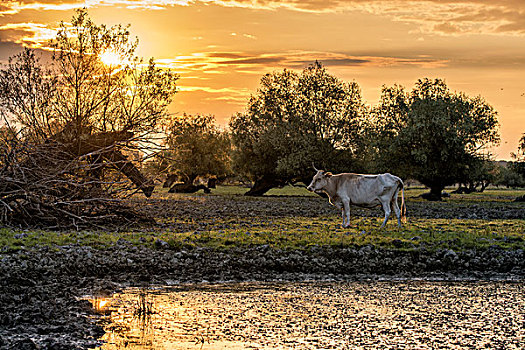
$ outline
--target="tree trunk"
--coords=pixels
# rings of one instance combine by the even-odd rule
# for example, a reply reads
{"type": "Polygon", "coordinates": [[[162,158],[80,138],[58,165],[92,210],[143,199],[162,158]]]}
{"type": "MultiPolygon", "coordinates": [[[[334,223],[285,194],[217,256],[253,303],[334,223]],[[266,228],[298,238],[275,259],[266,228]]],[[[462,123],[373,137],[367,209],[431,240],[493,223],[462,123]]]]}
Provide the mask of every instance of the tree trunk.
{"type": "Polygon", "coordinates": [[[204,193],[211,193],[211,190],[207,187],[206,186],[201,184],[199,185],[190,184],[186,183],[180,183],[172,186],[168,192],[171,193],[194,193],[202,189],[204,190],[204,193]]]}
{"type": "Polygon", "coordinates": [[[166,179],[162,187],[165,188],[171,188],[173,184],[174,184],[178,177],[174,174],[168,174],[166,179]]]}
{"type": "Polygon", "coordinates": [[[207,183],[207,187],[210,189],[214,189],[216,188],[217,180],[219,179],[215,178],[209,178],[207,183]]]}
{"type": "Polygon", "coordinates": [[[267,177],[263,177],[256,180],[254,184],[250,190],[245,193],[246,196],[262,196],[268,191],[273,188],[278,187],[283,187],[286,183],[285,181],[267,177]]]}
{"type": "Polygon", "coordinates": [[[479,191],[480,193],[484,192],[484,191],[490,184],[490,182],[488,181],[482,181],[481,183],[481,187],[479,191]]]}
{"type": "Polygon", "coordinates": [[[111,161],[112,165],[120,171],[130,179],[134,185],[136,185],[144,193],[146,197],[150,197],[154,190],[154,186],[151,181],[146,178],[133,164],[130,160],[119,151],[115,150],[104,154],[104,157],[110,161],[111,161]]]}
{"type": "Polygon", "coordinates": [[[59,144],[66,152],[78,157],[97,152],[132,181],[132,183],[142,190],[146,197],[150,197],[154,189],[153,183],[143,175],[127,157],[113,147],[116,143],[128,140],[133,137],[133,133],[127,131],[107,132],[102,132],[91,134],[91,130],[87,128],[81,130],[80,135],[76,129],[68,125],[60,132],[54,135],[49,141],[50,142],[59,144]]]}
{"type": "Polygon", "coordinates": [[[203,189],[205,193],[211,193],[211,190],[206,186],[201,184],[197,185],[194,185],[194,182],[197,177],[197,175],[189,175],[184,183],[181,183],[173,185],[168,192],[169,193],[194,193],[200,190],[201,189],[203,189]]]}
{"type": "Polygon", "coordinates": [[[425,193],[421,195],[421,197],[427,200],[432,201],[441,201],[442,199],[442,192],[444,188],[443,186],[439,185],[433,185],[435,186],[430,186],[430,192],[425,193]]]}

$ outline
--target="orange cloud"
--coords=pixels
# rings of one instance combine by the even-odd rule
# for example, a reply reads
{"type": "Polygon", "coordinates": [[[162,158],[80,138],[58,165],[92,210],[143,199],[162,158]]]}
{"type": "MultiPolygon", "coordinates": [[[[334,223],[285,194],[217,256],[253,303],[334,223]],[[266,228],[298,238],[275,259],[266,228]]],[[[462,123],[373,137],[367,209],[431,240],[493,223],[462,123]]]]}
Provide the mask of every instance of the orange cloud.
{"type": "Polygon", "coordinates": [[[357,56],[338,53],[326,52],[296,51],[259,54],[236,52],[218,52],[196,53],[189,56],[181,56],[173,58],[155,60],[162,66],[168,67],[180,73],[188,73],[194,71],[205,73],[219,71],[223,73],[234,71],[260,74],[265,72],[270,68],[279,68],[302,69],[317,60],[327,66],[342,67],[355,66],[378,67],[393,67],[414,66],[424,68],[437,68],[446,66],[449,61],[445,60],[418,56],[410,57],[366,56],[357,56]]]}
{"type": "Polygon", "coordinates": [[[0,6],[0,15],[10,15],[18,13],[27,10],[69,10],[77,8],[85,7],[89,1],[73,0],[68,1],[64,0],[25,0],[17,1],[7,0],[7,2],[0,6]]]}
{"type": "MultiPolygon", "coordinates": [[[[197,4],[211,4],[227,7],[235,7],[266,10],[288,9],[289,10],[316,13],[343,12],[361,12],[390,17],[397,21],[417,24],[422,32],[446,35],[454,35],[478,33],[505,34],[525,34],[525,2],[521,0],[375,0],[84,0],[23,0],[21,1],[9,1],[0,6],[0,14],[12,14],[27,10],[67,10],[82,7],[118,6],[134,9],[141,9],[160,10],[174,6],[189,6],[197,4]]],[[[250,33],[245,35],[250,38],[250,33]]]]}
{"type": "Polygon", "coordinates": [[[33,23],[12,23],[0,26],[0,41],[11,42],[34,48],[40,48],[51,39],[55,37],[56,33],[55,29],[43,24],[33,23]]]}

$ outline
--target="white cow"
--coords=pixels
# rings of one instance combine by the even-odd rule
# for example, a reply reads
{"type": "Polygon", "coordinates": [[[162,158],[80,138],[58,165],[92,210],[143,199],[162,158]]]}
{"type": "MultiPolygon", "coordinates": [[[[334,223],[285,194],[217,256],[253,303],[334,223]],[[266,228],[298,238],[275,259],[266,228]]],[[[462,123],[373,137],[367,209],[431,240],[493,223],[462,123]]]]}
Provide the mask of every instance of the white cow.
{"type": "Polygon", "coordinates": [[[334,175],[328,172],[322,170],[318,170],[314,168],[317,172],[307,189],[317,193],[326,193],[331,204],[342,210],[343,224],[345,228],[350,226],[350,204],[362,207],[371,208],[381,205],[386,216],[380,228],[384,227],[393,209],[397,217],[399,226],[401,226],[401,222],[406,222],[406,210],[404,198],[404,186],[403,182],[399,177],[389,174],[366,175],[349,173],[345,173],[334,175]],[[397,202],[398,193],[401,188],[402,192],[401,210],[397,202]]]}

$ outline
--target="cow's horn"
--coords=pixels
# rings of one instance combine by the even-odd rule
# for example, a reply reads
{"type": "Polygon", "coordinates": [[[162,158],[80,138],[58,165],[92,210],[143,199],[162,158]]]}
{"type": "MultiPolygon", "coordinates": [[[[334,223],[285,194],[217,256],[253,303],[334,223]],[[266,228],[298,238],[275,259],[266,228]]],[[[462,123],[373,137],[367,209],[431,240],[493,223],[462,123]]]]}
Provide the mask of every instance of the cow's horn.
{"type": "Polygon", "coordinates": [[[319,171],[315,166],[313,161],[312,163],[313,168],[315,171],[319,171]]]}

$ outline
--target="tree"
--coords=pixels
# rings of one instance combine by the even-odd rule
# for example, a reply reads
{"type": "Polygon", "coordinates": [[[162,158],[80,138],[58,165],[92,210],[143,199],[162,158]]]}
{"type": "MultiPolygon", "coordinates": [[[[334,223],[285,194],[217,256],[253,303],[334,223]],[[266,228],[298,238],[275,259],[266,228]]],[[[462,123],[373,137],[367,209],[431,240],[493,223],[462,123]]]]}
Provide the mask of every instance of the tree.
{"type": "Polygon", "coordinates": [[[256,183],[246,195],[262,195],[271,188],[282,186],[288,183],[305,182],[312,176],[312,162],[333,171],[344,169],[359,169],[358,156],[361,145],[361,135],[364,116],[364,109],[358,85],[354,82],[346,83],[329,74],[320,63],[316,63],[303,70],[301,74],[287,70],[266,74],[262,79],[257,93],[250,98],[246,112],[237,114],[230,122],[230,127],[234,149],[233,158],[234,170],[251,178],[256,183]]]}
{"type": "MultiPolygon", "coordinates": [[[[514,162],[510,162],[509,167],[509,171],[514,174],[509,175],[513,178],[515,186],[524,187],[525,185],[525,135],[524,133],[521,139],[520,139],[517,153],[511,153],[511,157],[516,160],[514,162]]],[[[521,202],[525,201],[525,195],[522,196],[518,197],[517,196],[516,201],[521,201],[521,202]]]]}
{"type": "MultiPolygon", "coordinates": [[[[128,181],[149,196],[154,186],[139,170],[140,157],[130,158],[131,154],[139,154],[150,141],[149,134],[156,132],[157,126],[167,114],[167,107],[176,91],[177,75],[168,70],[159,69],[152,59],[147,63],[135,55],[138,41],[131,39],[128,27],[119,26],[109,27],[93,24],[85,9],[77,11],[69,26],[62,23],[51,45],[54,51],[51,59],[42,63],[33,50],[27,49],[12,58],[0,72],[0,110],[5,126],[13,136],[3,141],[4,168],[0,175],[4,180],[13,179],[1,192],[4,207],[11,213],[13,207],[21,208],[19,213],[38,213],[39,203],[55,198],[61,204],[96,202],[99,208],[112,201],[111,197],[129,193],[128,181]],[[85,190],[79,192],[71,190],[80,186],[85,190]],[[32,196],[27,196],[29,187],[34,189],[32,196]],[[38,190],[31,186],[39,182],[38,190]],[[90,196],[101,200],[92,200],[90,196]]],[[[65,210],[74,222],[89,221],[96,209],[85,209],[85,205],[76,209],[76,213],[65,210]]],[[[63,212],[51,214],[54,208],[50,207],[41,216],[52,215],[59,219],[65,216],[63,212]]]]}
{"type": "Polygon", "coordinates": [[[424,78],[417,81],[411,93],[406,93],[402,86],[383,87],[381,101],[374,111],[377,123],[373,131],[379,136],[374,144],[377,158],[377,167],[384,171],[394,171],[399,175],[406,178],[414,178],[430,188],[429,199],[440,200],[442,191],[445,186],[461,181],[474,165],[484,158],[480,153],[487,145],[499,142],[497,112],[480,96],[472,98],[464,94],[451,92],[444,81],[439,79],[433,80],[424,78]]]}
{"type": "Polygon", "coordinates": [[[223,177],[230,173],[230,142],[228,134],[220,129],[216,126],[214,117],[197,115],[193,116],[184,114],[183,116],[175,117],[170,120],[166,130],[167,137],[166,141],[168,149],[163,153],[159,159],[165,164],[165,171],[170,174],[178,176],[183,179],[184,185],[176,188],[177,192],[191,192],[198,189],[193,183],[197,177],[209,177],[213,176],[218,177],[223,177]]]}
{"type": "Polygon", "coordinates": [[[475,192],[482,192],[492,183],[496,182],[499,170],[494,162],[488,159],[484,159],[481,155],[480,157],[473,158],[471,163],[465,165],[464,171],[458,179],[459,187],[453,193],[463,193],[467,194],[475,192]]]}
{"type": "Polygon", "coordinates": [[[518,150],[516,153],[511,153],[511,157],[515,159],[520,162],[525,162],[525,132],[519,141],[518,150]]]}
{"type": "Polygon", "coordinates": [[[505,186],[508,188],[514,188],[525,187],[525,177],[523,176],[517,171],[513,162],[509,162],[505,165],[499,165],[497,169],[497,175],[496,179],[495,184],[505,186]]]}

